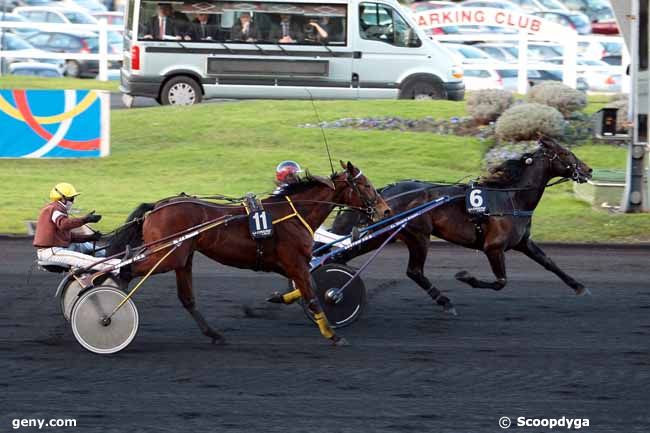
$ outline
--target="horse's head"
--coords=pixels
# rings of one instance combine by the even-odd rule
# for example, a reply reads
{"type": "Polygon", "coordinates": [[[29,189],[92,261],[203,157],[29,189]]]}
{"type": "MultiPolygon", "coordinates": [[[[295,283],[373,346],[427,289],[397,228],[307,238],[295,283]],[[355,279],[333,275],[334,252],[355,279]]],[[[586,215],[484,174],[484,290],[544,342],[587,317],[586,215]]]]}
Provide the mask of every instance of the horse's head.
{"type": "Polygon", "coordinates": [[[340,161],[344,171],[333,176],[332,180],[334,181],[337,191],[339,191],[342,203],[353,207],[364,208],[370,217],[374,219],[377,217],[381,218],[390,215],[391,209],[360,169],[356,168],[350,161],[346,164],[340,161]]]}
{"type": "Polygon", "coordinates": [[[547,161],[549,169],[550,178],[559,177],[570,179],[579,183],[583,183],[592,177],[592,168],[579,159],[576,155],[553,140],[546,137],[541,137],[538,141],[542,155],[547,161]]]}

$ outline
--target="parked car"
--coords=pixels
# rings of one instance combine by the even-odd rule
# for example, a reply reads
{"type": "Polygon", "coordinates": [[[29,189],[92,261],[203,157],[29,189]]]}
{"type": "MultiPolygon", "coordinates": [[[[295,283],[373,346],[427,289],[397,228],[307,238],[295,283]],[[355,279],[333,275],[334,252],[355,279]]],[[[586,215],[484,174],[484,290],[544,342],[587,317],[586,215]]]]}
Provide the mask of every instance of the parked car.
{"type": "Polygon", "coordinates": [[[31,22],[40,23],[54,23],[77,24],[96,24],[97,20],[89,14],[83,10],[70,8],[49,6],[30,6],[26,7],[18,7],[13,11],[22,16],[31,22]]]}
{"type": "Polygon", "coordinates": [[[545,10],[568,10],[560,1],[556,0],[509,0],[513,3],[517,5],[521,8],[528,13],[545,10]]]}
{"type": "MultiPolygon", "coordinates": [[[[0,58],[0,62],[3,71],[6,71],[8,66],[16,62],[35,62],[39,54],[43,53],[43,50],[38,49],[31,44],[15,34],[7,32],[2,37],[2,43],[1,47],[2,51],[9,51],[9,54],[5,54],[0,58]]],[[[54,60],[45,61],[59,66],[62,62],[54,60]]]]}
{"type": "Polygon", "coordinates": [[[496,60],[483,51],[473,46],[457,43],[451,43],[443,42],[442,45],[451,51],[453,55],[455,55],[461,63],[466,64],[486,63],[493,62],[496,60]]]}
{"type": "Polygon", "coordinates": [[[470,91],[474,90],[493,89],[503,89],[503,81],[500,75],[495,70],[486,68],[476,68],[474,64],[471,69],[464,69],[464,81],[466,89],[470,91]]]}
{"type": "Polygon", "coordinates": [[[59,67],[51,63],[35,62],[16,62],[9,65],[9,74],[13,75],[45,77],[52,78],[57,78],[64,77],[59,67]]]}
{"type": "MultiPolygon", "coordinates": [[[[0,21],[9,22],[29,22],[24,17],[15,13],[0,13],[0,21]]],[[[29,35],[39,31],[37,28],[5,28],[6,31],[17,34],[18,36],[23,37],[29,36],[29,35]]]]}
{"type": "Polygon", "coordinates": [[[19,0],[0,0],[0,17],[2,13],[3,12],[11,12],[14,8],[22,5],[22,2],[19,0]]]}
{"type": "MultiPolygon", "coordinates": [[[[92,32],[41,32],[26,39],[36,47],[47,51],[67,53],[98,53],[99,40],[97,35],[92,32]]],[[[65,61],[64,75],[68,76],[77,77],[93,77],[97,75],[99,68],[99,63],[95,60],[82,60],[70,59],[65,61]]],[[[116,32],[108,32],[109,53],[122,53],[122,37],[116,32]]],[[[120,68],[120,62],[109,62],[109,68],[120,68]]]]}
{"type": "Polygon", "coordinates": [[[565,7],[570,10],[577,11],[581,12],[588,16],[590,21],[594,20],[595,13],[603,8],[611,7],[607,0],[563,0],[565,7]]]}
{"type": "MultiPolygon", "coordinates": [[[[587,84],[589,90],[596,91],[618,92],[621,88],[621,80],[622,78],[620,74],[613,74],[607,71],[589,70],[584,71],[578,71],[578,78],[583,78],[587,84]]],[[[576,62],[578,66],[603,67],[610,67],[607,63],[601,60],[579,58],[576,62]]],[[[555,64],[563,64],[563,58],[555,58],[553,59],[547,59],[548,62],[555,64]]]]}
{"type": "MultiPolygon", "coordinates": [[[[527,74],[528,86],[531,87],[545,81],[562,81],[562,71],[553,71],[541,69],[529,69],[527,74]]],[[[505,90],[516,91],[518,90],[518,70],[497,70],[503,81],[503,87],[505,90]]],[[[589,88],[583,77],[579,77],[576,84],[576,90],[585,91],[589,88]]]]}
{"type": "Polygon", "coordinates": [[[518,61],[518,57],[512,54],[513,53],[506,48],[512,46],[511,44],[495,43],[490,43],[484,42],[473,45],[473,46],[483,51],[491,57],[496,60],[507,63],[514,63],[518,61]]]}
{"type": "Polygon", "coordinates": [[[593,59],[597,59],[599,60],[606,56],[615,55],[621,55],[622,43],[618,42],[588,40],[578,42],[578,55],[585,58],[593,59]]]}
{"type": "Polygon", "coordinates": [[[91,15],[98,20],[102,19],[106,19],[108,25],[124,25],[124,15],[122,12],[110,11],[106,11],[104,12],[96,12],[91,15]]]}
{"type": "Polygon", "coordinates": [[[522,12],[524,10],[516,4],[512,2],[504,0],[465,0],[459,4],[464,7],[480,7],[493,8],[504,9],[518,12],[522,12]]]}
{"type": "Polygon", "coordinates": [[[566,27],[570,27],[578,33],[582,35],[592,33],[592,28],[589,19],[586,15],[580,12],[561,10],[547,10],[545,11],[535,12],[534,15],[566,27]]]}
{"type": "Polygon", "coordinates": [[[600,9],[593,14],[591,18],[592,20],[592,32],[598,34],[604,34],[615,35],[619,34],[619,29],[612,8],[608,6],[600,9]]]}
{"type": "Polygon", "coordinates": [[[83,10],[90,13],[99,12],[106,12],[107,10],[106,6],[96,0],[60,0],[61,5],[67,7],[84,9],[83,10]]]}

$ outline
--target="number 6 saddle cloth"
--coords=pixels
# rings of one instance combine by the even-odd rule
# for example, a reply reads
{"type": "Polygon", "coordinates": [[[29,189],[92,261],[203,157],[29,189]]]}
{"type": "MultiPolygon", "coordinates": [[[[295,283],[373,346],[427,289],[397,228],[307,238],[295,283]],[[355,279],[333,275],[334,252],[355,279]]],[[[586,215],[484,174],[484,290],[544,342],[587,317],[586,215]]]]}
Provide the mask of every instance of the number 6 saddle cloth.
{"type": "Polygon", "coordinates": [[[493,216],[505,216],[528,217],[533,216],[533,210],[518,209],[516,204],[515,195],[521,189],[503,189],[487,187],[474,184],[469,184],[465,194],[466,212],[477,219],[481,219],[493,216]]]}

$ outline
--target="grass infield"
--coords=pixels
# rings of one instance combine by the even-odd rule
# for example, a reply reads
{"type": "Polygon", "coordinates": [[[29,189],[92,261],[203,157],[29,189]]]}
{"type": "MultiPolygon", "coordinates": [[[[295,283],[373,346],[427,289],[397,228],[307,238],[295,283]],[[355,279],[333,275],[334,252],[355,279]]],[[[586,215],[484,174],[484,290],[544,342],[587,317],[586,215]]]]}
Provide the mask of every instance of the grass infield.
{"type": "MultiPolygon", "coordinates": [[[[76,204],[84,212],[94,209],[105,217],[97,227],[106,232],[120,223],[139,202],[154,200],[181,192],[192,194],[220,194],[242,195],[248,191],[261,192],[272,190],[275,164],[284,159],[294,159],[315,174],[327,174],[330,169],[320,129],[299,127],[306,123],[317,123],[310,101],[244,101],[200,105],[192,107],[161,107],[132,110],[118,110],[111,113],[111,154],[108,158],[92,160],[0,160],[0,183],[3,187],[3,202],[0,213],[0,233],[26,233],[24,220],[35,219],[53,184],[64,181],[73,183],[82,193],[76,204]]],[[[358,164],[377,187],[402,178],[454,181],[468,176],[475,177],[481,172],[481,159],[487,145],[477,139],[411,132],[326,129],[326,135],[337,167],[340,159],[358,164]]],[[[570,183],[548,189],[535,214],[532,234],[538,240],[592,242],[650,240],[650,215],[615,215],[593,210],[573,197],[570,183]]],[[[334,120],[346,117],[395,116],[415,118],[429,116],[446,118],[465,115],[464,102],[436,101],[315,101],[321,120],[334,120]]],[[[626,150],[607,145],[583,145],[575,148],[575,153],[594,168],[625,168],[626,150]]],[[[38,80],[23,81],[2,77],[0,87],[46,87],[38,80]]],[[[593,112],[607,100],[591,97],[589,111],[593,112]]],[[[94,80],[70,80],[88,87],[97,87],[94,80]]]]}

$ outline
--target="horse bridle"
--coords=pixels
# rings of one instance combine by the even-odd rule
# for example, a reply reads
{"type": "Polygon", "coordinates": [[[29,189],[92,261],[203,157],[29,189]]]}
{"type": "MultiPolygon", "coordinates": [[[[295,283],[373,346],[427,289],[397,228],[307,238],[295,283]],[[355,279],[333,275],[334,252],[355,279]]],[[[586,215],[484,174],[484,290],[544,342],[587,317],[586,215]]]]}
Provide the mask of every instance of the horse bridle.
{"type": "Polygon", "coordinates": [[[346,183],[350,186],[351,190],[349,192],[350,196],[353,190],[356,193],[362,202],[365,209],[364,210],[367,215],[372,219],[373,214],[375,213],[375,209],[378,203],[378,195],[376,192],[374,197],[371,198],[361,192],[356,181],[359,178],[364,174],[360,169],[359,172],[354,176],[348,172],[346,172],[346,183]]]}
{"type": "MultiPolygon", "coordinates": [[[[572,180],[578,182],[582,174],[578,168],[578,164],[574,163],[567,163],[566,168],[571,170],[571,175],[562,177],[557,181],[547,184],[546,187],[548,187],[562,183],[572,180]]],[[[547,159],[549,170],[553,162],[557,159],[561,161],[557,151],[553,151],[553,154],[548,153],[544,149],[541,154],[547,159]]]]}

